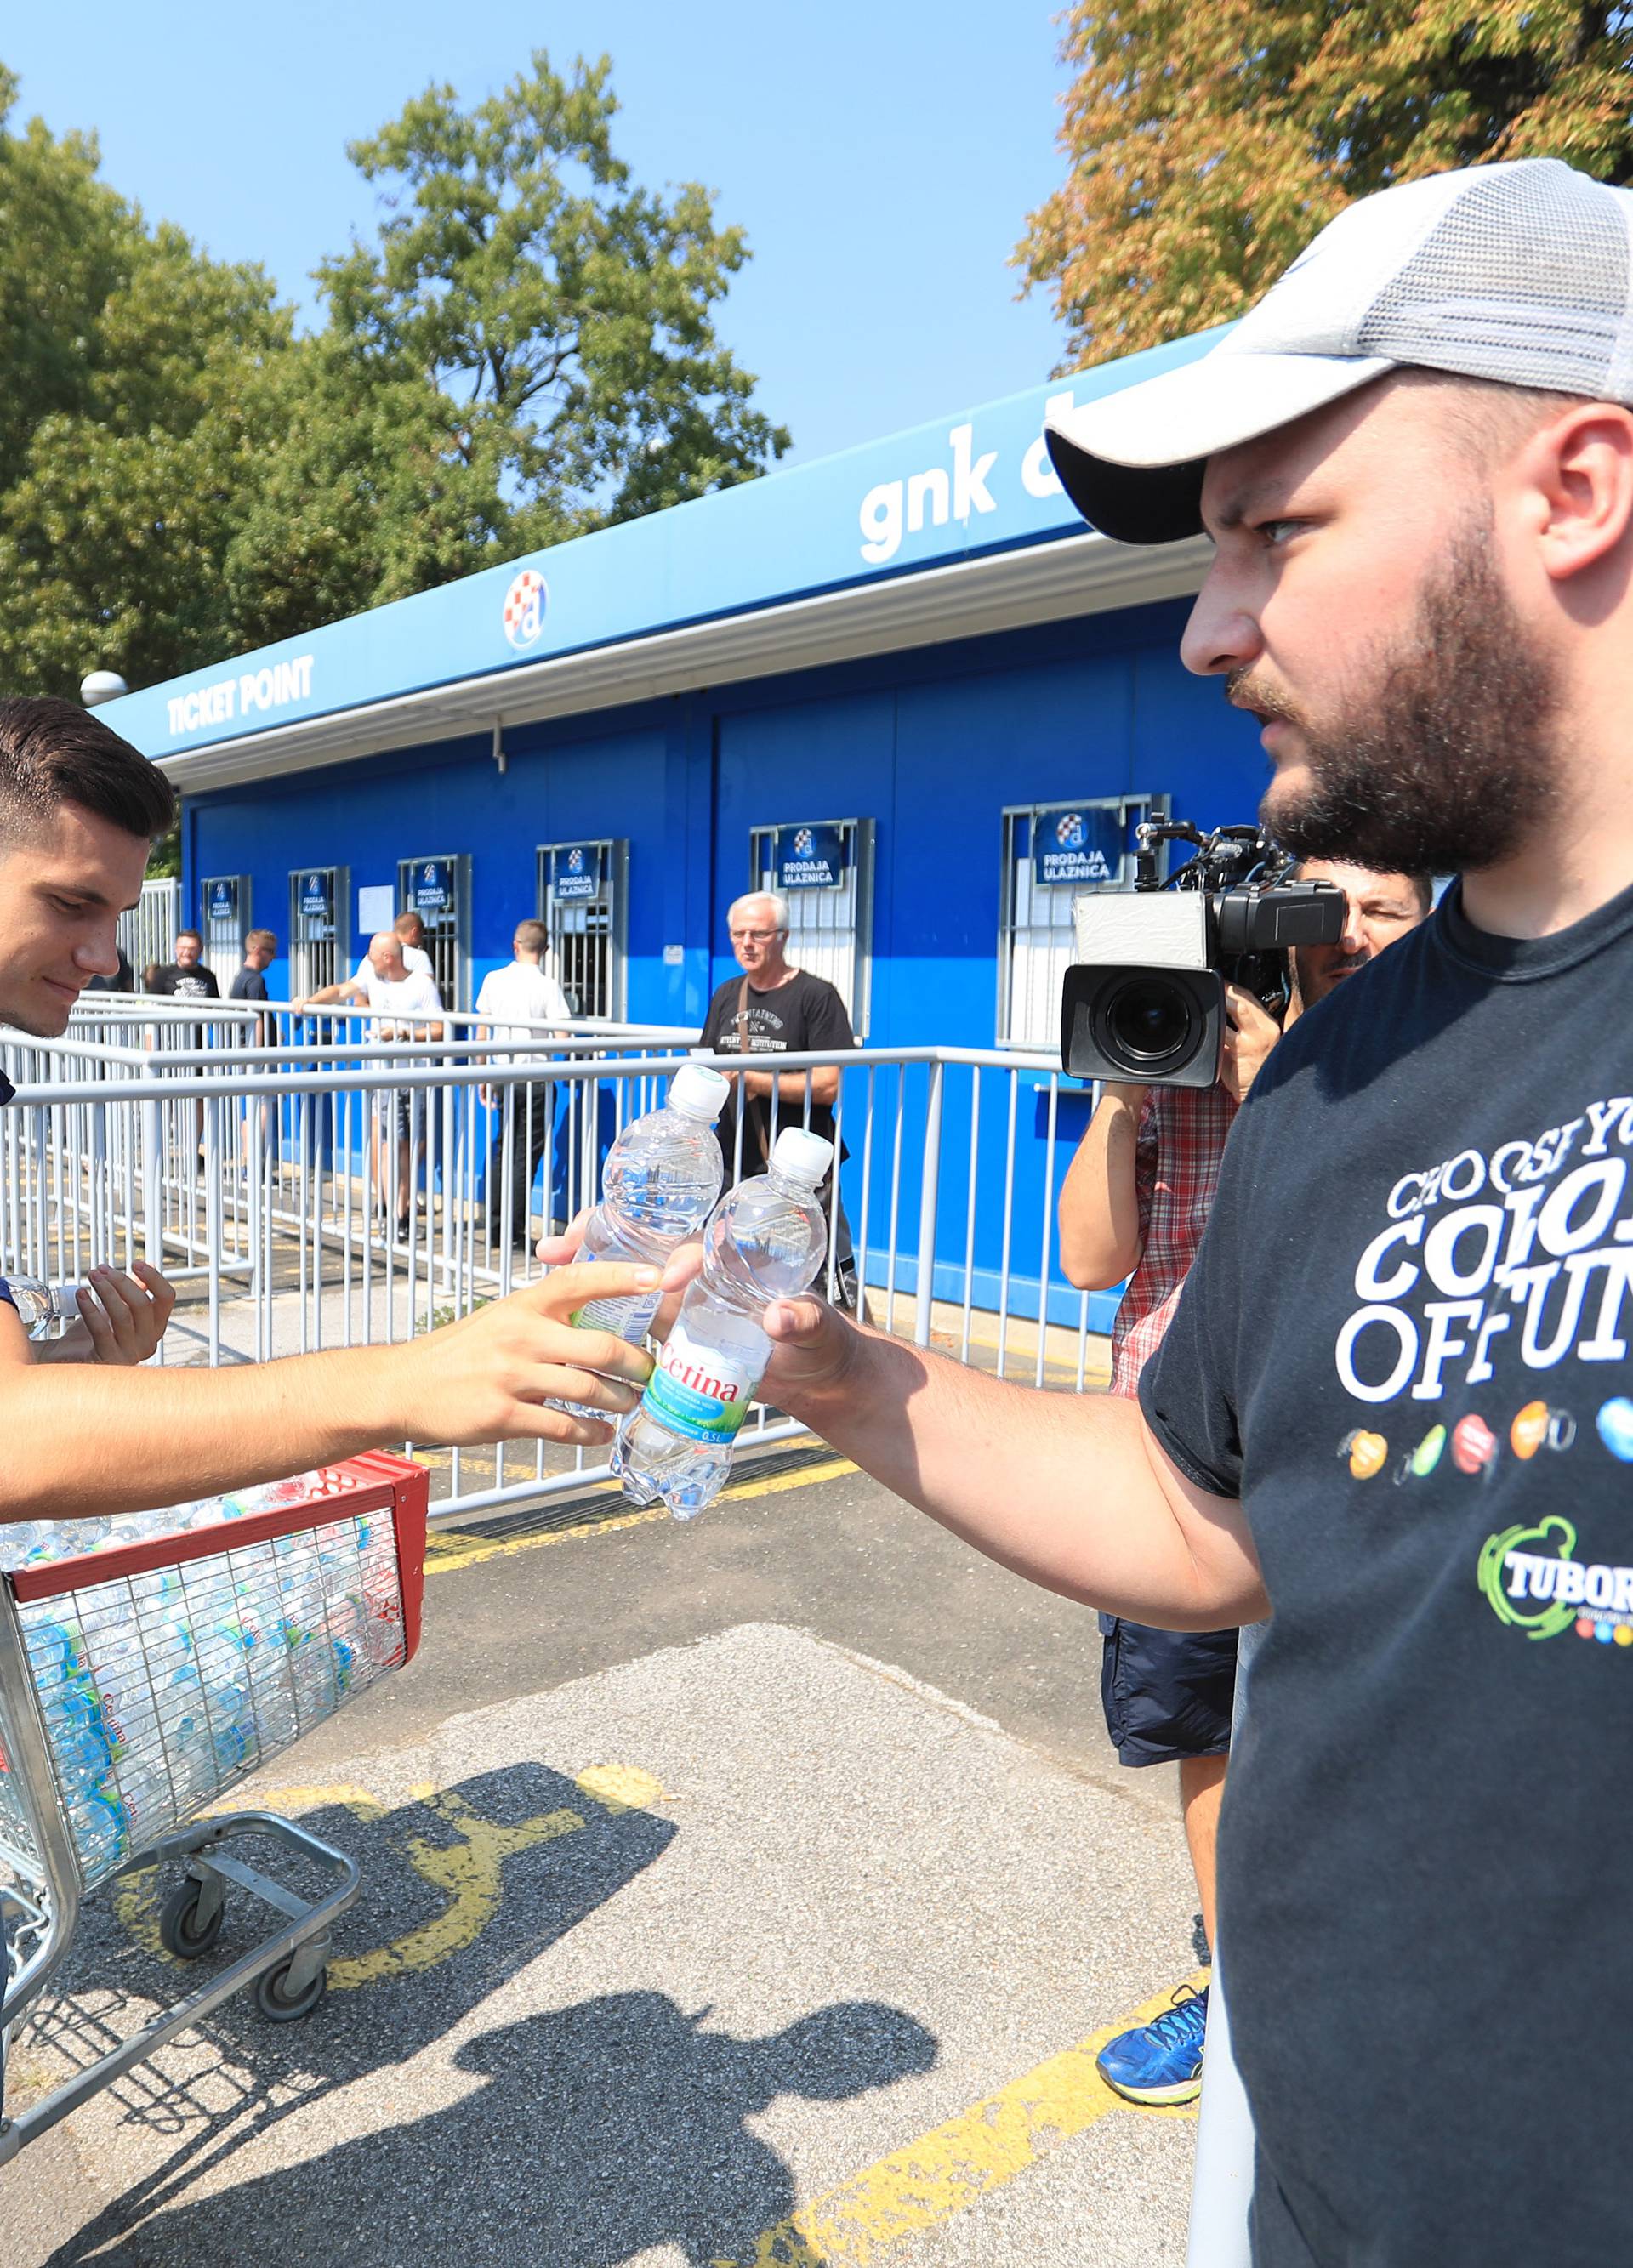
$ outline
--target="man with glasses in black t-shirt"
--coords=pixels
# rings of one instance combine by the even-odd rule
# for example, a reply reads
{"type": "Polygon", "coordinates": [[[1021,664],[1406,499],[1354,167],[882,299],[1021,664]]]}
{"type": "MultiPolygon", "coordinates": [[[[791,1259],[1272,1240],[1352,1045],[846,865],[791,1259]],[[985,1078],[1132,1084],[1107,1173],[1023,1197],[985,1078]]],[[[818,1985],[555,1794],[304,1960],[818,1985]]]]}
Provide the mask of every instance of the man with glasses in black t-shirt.
{"type": "MultiPolygon", "coordinates": [[[[789,919],[787,900],[779,893],[756,891],[738,899],[728,911],[728,936],[742,974],[721,983],[710,1003],[698,1045],[718,1056],[850,1051],[857,1043],[844,1003],[831,983],[791,965],[787,957],[789,919]]],[[[764,1171],[776,1129],[803,1124],[831,1143],[836,1137],[834,1108],[839,1095],[841,1069],[834,1064],[782,1072],[752,1070],[733,1075],[733,1091],[716,1126],[729,1181],[764,1171]]],[[[825,1208],[835,1208],[832,1294],[839,1307],[854,1311],[860,1294],[849,1226],[832,1176],[821,1192],[825,1208]]]]}

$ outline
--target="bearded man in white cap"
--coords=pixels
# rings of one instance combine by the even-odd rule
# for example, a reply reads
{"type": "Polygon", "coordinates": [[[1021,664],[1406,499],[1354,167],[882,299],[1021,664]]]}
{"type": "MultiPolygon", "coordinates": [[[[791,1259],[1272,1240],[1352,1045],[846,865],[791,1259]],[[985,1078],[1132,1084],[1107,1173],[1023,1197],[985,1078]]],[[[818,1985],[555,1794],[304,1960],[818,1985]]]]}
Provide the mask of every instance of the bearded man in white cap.
{"type": "Polygon", "coordinates": [[[1460,875],[1433,917],[1311,1011],[1281,1042],[1238,1116],[1202,1249],[1137,1402],[1032,1393],[865,1330],[811,1298],[773,1306],[766,1395],[975,1546],[1048,1587],[1144,1624],[1204,1630],[1272,1616],[1223,1808],[1219,1896],[1237,2049],[1260,2137],[1253,2220],[1258,2268],[1597,2268],[1629,2254],[1623,2171],[1633,2000],[1626,1917],[1633,1858],[1633,195],[1537,159],[1412,182],[1350,208],[1222,343],[1191,364],[1055,417],[1048,446],[1068,494],[1096,527],[1129,543],[1208,533],[1216,550],[1183,640],[1184,659],[1260,720],[1272,772],[1264,819],[1300,855],[1460,875]]]}

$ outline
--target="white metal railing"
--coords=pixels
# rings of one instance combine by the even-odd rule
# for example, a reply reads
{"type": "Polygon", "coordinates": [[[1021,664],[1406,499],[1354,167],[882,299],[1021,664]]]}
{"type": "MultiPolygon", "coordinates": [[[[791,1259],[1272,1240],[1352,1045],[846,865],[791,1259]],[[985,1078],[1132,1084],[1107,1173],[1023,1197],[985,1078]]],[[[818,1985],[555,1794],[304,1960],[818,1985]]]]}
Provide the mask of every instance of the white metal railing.
{"type": "Polygon", "coordinates": [[[144,968],[151,964],[166,965],[174,960],[174,941],[181,917],[181,883],[176,878],[158,878],[144,882],[138,904],[118,917],[118,942],[126,954],[138,986],[144,968]]]}
{"type": "MultiPolygon", "coordinates": [[[[629,1027],[481,1042],[366,1042],[349,1011],[305,1017],[284,1004],[200,1015],[198,1004],[100,1003],[55,1043],[0,1033],[0,1053],[19,1093],[0,1119],[0,1267],[62,1279],[141,1257],[165,1270],[181,1292],[162,1359],[217,1364],[343,1345],[396,1343],[538,1275],[531,1240],[595,1198],[604,1152],[628,1120],[657,1104],[684,1054],[629,1027]],[[399,1129],[407,1140],[410,1200],[398,1232],[399,1129]],[[255,1044],[261,1016],[277,1037],[255,1044]]],[[[876,1323],[1003,1375],[1080,1390],[1100,1368],[1092,1326],[1106,1314],[1053,1270],[1055,1197],[1074,1141],[1060,1115],[1088,1101],[1047,1058],[995,1050],[921,1048],[724,1059],[722,1070],[839,1067],[834,1130],[846,1157],[831,1222],[826,1288],[837,1290],[847,1230],[856,1272],[876,1323]]],[[[582,1485],[607,1473],[605,1458],[545,1445],[442,1454],[430,1445],[438,1516],[446,1521],[582,1485]]],[[[794,1422],[759,1410],[746,1438],[763,1442],[794,1434],[794,1422]]]]}

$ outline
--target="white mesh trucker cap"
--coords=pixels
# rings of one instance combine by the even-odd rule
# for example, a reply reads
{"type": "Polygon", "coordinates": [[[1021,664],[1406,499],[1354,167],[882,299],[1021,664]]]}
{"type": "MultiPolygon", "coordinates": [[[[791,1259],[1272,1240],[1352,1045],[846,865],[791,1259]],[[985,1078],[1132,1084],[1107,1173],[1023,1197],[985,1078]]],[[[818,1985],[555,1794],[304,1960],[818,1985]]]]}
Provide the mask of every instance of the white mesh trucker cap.
{"type": "Polygon", "coordinates": [[[1633,405],[1633,192],[1605,186],[1555,159],[1526,159],[1439,174],[1386,189],[1349,206],[1325,228],[1223,342],[1197,360],[1119,393],[1048,416],[1045,438],[1068,498],[1097,529],[1122,542],[1155,544],[1200,533],[1201,484],[1207,458],[1307,415],[1398,366],[1412,366],[1633,405]]]}

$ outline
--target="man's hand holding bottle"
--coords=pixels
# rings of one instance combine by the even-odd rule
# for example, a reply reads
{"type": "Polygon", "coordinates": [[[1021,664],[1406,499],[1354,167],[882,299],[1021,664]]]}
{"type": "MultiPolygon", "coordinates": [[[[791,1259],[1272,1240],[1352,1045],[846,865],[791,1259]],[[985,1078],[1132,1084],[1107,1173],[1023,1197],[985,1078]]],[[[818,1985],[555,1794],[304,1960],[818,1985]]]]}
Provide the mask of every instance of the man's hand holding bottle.
{"type": "Polygon", "coordinates": [[[653,1365],[647,1354],[606,1330],[574,1327],[570,1317],[589,1300],[639,1297],[659,1284],[658,1270],[604,1262],[556,1268],[551,1274],[395,1351],[415,1365],[413,1404],[403,1410],[403,1432],[417,1440],[456,1446],[534,1439],[589,1447],[608,1442],[617,1418],[637,1404],[653,1365]],[[606,1417],[580,1416],[548,1405],[565,1400],[606,1417]]]}
{"type": "MultiPolygon", "coordinates": [[[[813,1292],[772,1301],[763,1312],[762,1325],[773,1345],[773,1355],[760,1383],[757,1398],[800,1418],[841,1388],[864,1340],[876,1336],[813,1292]]],[[[652,1327],[652,1336],[661,1343],[666,1338],[687,1286],[701,1270],[702,1243],[691,1242],[677,1249],[662,1273],[663,1297],[652,1327]]],[[[582,1286],[590,1271],[572,1267],[582,1242],[588,1209],[576,1216],[565,1234],[539,1241],[536,1256],[552,1272],[543,1280],[547,1285],[573,1281],[582,1286]]],[[[593,1282],[598,1297],[616,1292],[611,1269],[597,1267],[593,1282]]],[[[649,1359],[640,1355],[639,1372],[624,1372],[644,1381],[652,1367],[649,1359]]],[[[592,1367],[602,1366],[586,1352],[579,1358],[592,1367]]],[[[584,1297],[580,1288],[573,1304],[584,1297]]],[[[605,1438],[599,1428],[593,1439],[605,1438]]]]}

